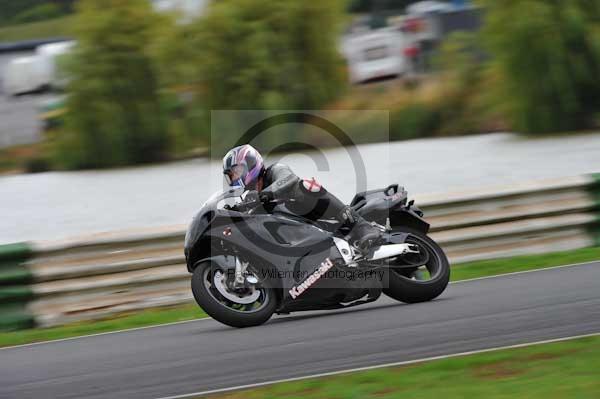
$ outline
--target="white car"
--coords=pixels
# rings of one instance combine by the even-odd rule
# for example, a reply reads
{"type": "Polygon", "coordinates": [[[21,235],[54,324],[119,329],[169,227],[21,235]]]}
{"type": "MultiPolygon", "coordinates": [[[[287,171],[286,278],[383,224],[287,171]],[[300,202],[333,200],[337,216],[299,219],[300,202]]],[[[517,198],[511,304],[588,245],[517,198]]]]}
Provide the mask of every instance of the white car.
{"type": "Polygon", "coordinates": [[[404,53],[405,42],[403,34],[396,29],[390,28],[384,28],[378,30],[347,36],[343,41],[343,52],[348,62],[350,79],[354,83],[358,83],[381,78],[398,76],[407,72],[407,62],[404,53]]]}
{"type": "Polygon", "coordinates": [[[57,65],[60,57],[70,52],[75,45],[74,41],[61,42],[42,45],[37,48],[34,55],[25,57],[16,58],[10,61],[6,66],[3,72],[3,84],[4,92],[10,95],[17,95],[29,93],[47,89],[59,89],[64,87],[65,83],[65,78],[58,73],[57,65]]]}
{"type": "Polygon", "coordinates": [[[67,41],[63,42],[53,43],[40,46],[36,49],[36,54],[40,59],[45,76],[43,77],[47,82],[47,87],[54,89],[60,89],[64,88],[66,81],[65,77],[60,75],[58,70],[60,58],[70,53],[74,47],[76,43],[75,41],[67,41]]]}
{"type": "Polygon", "coordinates": [[[41,90],[48,84],[42,60],[39,56],[29,56],[27,57],[15,58],[6,65],[3,74],[3,90],[6,94],[14,96],[33,92],[41,90]]]}

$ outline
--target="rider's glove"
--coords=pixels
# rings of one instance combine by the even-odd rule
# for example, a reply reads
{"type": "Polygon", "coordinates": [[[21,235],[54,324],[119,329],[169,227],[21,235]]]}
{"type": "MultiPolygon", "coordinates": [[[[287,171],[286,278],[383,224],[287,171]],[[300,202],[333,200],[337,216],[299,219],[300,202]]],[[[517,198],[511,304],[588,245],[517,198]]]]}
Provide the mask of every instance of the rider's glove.
{"type": "Polygon", "coordinates": [[[260,201],[260,198],[258,192],[254,190],[251,190],[247,192],[244,198],[244,202],[249,203],[256,203],[260,201]]]}
{"type": "Polygon", "coordinates": [[[274,198],[274,196],[272,192],[266,191],[268,192],[261,192],[260,195],[260,200],[262,203],[266,203],[271,202],[274,198]]]}

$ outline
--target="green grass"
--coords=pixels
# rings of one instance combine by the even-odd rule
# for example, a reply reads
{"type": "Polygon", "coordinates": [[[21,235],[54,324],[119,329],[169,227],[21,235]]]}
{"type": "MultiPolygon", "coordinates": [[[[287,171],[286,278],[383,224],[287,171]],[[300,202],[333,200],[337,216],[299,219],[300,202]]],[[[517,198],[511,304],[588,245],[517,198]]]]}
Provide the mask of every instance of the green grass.
{"type": "Polygon", "coordinates": [[[575,250],[536,255],[530,255],[508,258],[479,261],[453,265],[451,279],[455,281],[501,274],[517,272],[585,262],[597,260],[600,260],[600,247],[593,247],[575,250]]]}
{"type": "Polygon", "coordinates": [[[262,388],[212,396],[216,398],[238,399],[345,398],[367,399],[372,398],[384,399],[433,398],[456,399],[470,398],[503,399],[527,398],[532,399],[573,398],[584,399],[600,398],[600,337],[589,337],[573,340],[514,349],[503,350],[397,367],[391,367],[342,375],[277,384],[262,388]]]}
{"type": "Polygon", "coordinates": [[[0,28],[0,42],[9,42],[59,37],[70,36],[73,15],[49,20],[37,22],[21,24],[12,26],[8,26],[0,28]]]}
{"type": "Polygon", "coordinates": [[[146,310],[128,314],[124,314],[117,317],[105,320],[80,322],[58,327],[39,329],[34,329],[10,332],[0,333],[0,347],[11,346],[35,342],[59,339],[106,332],[132,328],[156,325],[181,321],[192,320],[207,317],[205,313],[196,305],[189,304],[185,305],[146,310]]]}
{"type": "MultiPolygon", "coordinates": [[[[146,310],[130,314],[126,314],[107,320],[82,322],[65,326],[0,333],[0,347],[16,345],[34,342],[72,337],[131,328],[148,326],[207,317],[195,304],[167,308],[146,310]]],[[[452,266],[452,280],[457,281],[467,279],[514,272],[596,260],[600,260],[600,247],[594,247],[565,252],[539,255],[523,256],[512,258],[473,262],[452,266]]]]}

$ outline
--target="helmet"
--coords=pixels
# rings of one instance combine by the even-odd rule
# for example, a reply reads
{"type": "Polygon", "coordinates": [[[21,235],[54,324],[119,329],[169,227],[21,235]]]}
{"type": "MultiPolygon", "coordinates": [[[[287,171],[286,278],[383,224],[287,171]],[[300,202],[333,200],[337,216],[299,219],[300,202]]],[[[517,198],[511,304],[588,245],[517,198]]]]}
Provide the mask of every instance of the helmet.
{"type": "Polygon", "coordinates": [[[250,145],[246,144],[232,149],[227,153],[223,159],[223,171],[225,179],[230,186],[235,186],[252,189],[254,188],[259,177],[264,169],[264,165],[262,157],[259,152],[250,145]]]}

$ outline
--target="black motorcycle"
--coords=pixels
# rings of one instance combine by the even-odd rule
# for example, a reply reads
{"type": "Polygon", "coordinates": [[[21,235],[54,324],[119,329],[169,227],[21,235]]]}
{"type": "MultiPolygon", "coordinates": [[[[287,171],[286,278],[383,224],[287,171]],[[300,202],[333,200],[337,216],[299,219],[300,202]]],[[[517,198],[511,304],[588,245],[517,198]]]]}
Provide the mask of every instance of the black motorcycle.
{"type": "Polygon", "coordinates": [[[312,221],[290,213],[283,202],[262,203],[255,197],[236,188],[216,193],[203,206],[190,225],[185,238],[185,253],[188,271],[193,274],[191,284],[195,301],[213,318],[225,324],[236,327],[256,326],[266,322],[274,313],[285,314],[296,311],[335,309],[350,307],[374,301],[383,293],[392,298],[407,303],[414,303],[432,300],[444,291],[449,281],[450,271],[448,260],[440,246],[427,236],[429,225],[423,218],[423,214],[407,197],[407,192],[396,184],[383,189],[362,192],[356,195],[350,205],[362,216],[382,231],[383,243],[363,254],[346,240],[347,231],[331,232],[331,220],[312,221]]]}

